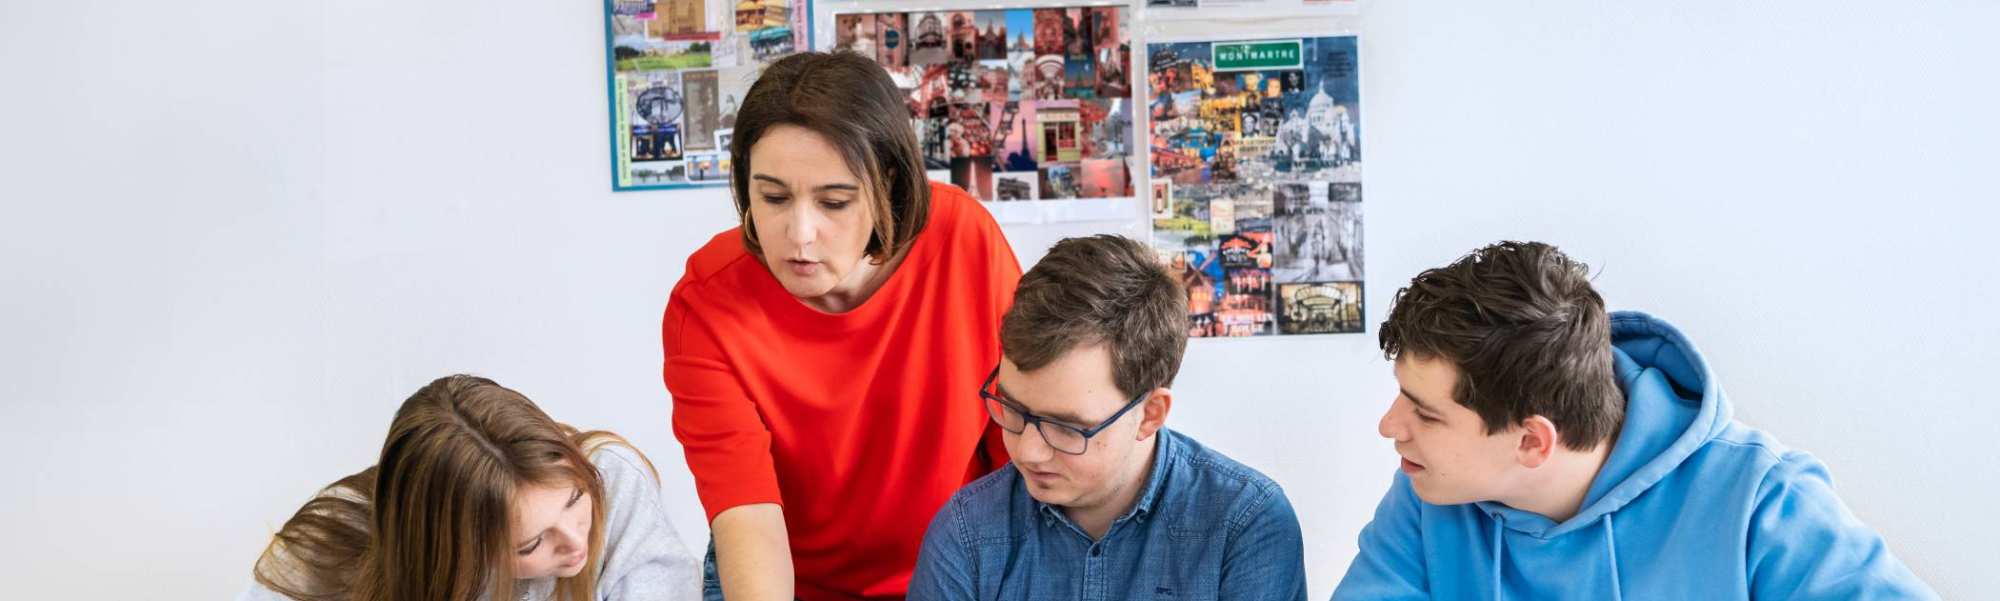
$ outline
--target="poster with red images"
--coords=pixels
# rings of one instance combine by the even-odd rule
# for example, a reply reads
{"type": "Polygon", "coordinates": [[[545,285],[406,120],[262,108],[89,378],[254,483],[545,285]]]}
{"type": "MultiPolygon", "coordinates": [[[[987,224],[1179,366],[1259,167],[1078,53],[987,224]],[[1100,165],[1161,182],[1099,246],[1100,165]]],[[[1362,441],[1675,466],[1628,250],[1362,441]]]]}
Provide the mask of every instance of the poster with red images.
{"type": "Polygon", "coordinates": [[[1027,201],[1064,201],[1060,203],[1030,203],[1043,210],[1037,220],[1064,220],[1060,215],[1092,215],[1058,206],[1134,199],[1134,116],[1131,26],[1126,4],[981,9],[835,12],[830,20],[832,51],[852,51],[875,59],[907,95],[912,126],[918,137],[926,168],[985,201],[1005,223],[1013,213],[1003,204],[1027,201]]]}

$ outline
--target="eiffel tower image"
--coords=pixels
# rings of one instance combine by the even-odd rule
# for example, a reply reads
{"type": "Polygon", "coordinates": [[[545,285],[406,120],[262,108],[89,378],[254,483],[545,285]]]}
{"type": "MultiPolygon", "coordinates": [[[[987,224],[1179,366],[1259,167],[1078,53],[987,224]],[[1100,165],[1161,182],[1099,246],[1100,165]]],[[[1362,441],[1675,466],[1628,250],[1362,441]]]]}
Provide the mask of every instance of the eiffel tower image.
{"type": "Polygon", "coordinates": [[[1011,135],[1018,113],[1019,105],[1015,103],[1004,103],[1003,115],[998,126],[992,129],[996,136],[993,145],[994,150],[990,153],[988,159],[991,163],[993,172],[1005,172],[1005,140],[1011,135]]]}

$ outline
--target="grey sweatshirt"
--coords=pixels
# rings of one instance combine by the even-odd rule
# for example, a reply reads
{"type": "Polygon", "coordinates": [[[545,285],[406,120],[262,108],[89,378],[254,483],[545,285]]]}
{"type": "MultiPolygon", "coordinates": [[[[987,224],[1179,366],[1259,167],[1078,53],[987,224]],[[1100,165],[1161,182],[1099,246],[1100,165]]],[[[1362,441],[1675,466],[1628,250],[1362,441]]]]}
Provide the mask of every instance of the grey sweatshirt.
{"type": "MultiPolygon", "coordinates": [[[[692,601],[700,598],[701,564],[687,549],[667,517],[659,483],[635,450],[613,443],[597,450],[590,458],[602,477],[607,499],[604,548],[601,556],[604,566],[596,588],[600,601],[645,600],[692,601]]],[[[540,601],[553,598],[554,578],[518,581],[522,601],[540,601]]],[[[237,601],[291,601],[286,597],[254,583],[237,601]]]]}

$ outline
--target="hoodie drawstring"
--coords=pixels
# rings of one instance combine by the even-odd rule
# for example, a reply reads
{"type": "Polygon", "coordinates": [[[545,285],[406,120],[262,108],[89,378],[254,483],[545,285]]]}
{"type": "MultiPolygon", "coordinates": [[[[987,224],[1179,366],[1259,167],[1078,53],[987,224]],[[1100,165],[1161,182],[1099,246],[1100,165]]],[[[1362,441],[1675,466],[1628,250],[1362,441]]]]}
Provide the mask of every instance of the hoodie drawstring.
{"type": "MultiPolygon", "coordinates": [[[[1612,530],[1612,515],[1607,513],[1600,520],[1604,525],[1604,559],[1612,568],[1612,601],[1624,601],[1624,583],[1618,582],[1618,533],[1612,530]]],[[[1500,582],[1500,565],[1507,562],[1504,553],[1506,546],[1502,537],[1506,531],[1506,522],[1494,515],[1494,587],[1494,601],[1501,601],[1506,598],[1506,589],[1500,582]]]]}
{"type": "Polygon", "coordinates": [[[1622,601],[1622,585],[1620,581],[1615,542],[1615,534],[1612,526],[1611,513],[1605,513],[1602,517],[1605,535],[1605,543],[1607,551],[1607,558],[1610,568],[1609,572],[1612,586],[1612,600],[1617,601],[1622,601]]]}
{"type": "Polygon", "coordinates": [[[1493,600],[1500,601],[1504,600],[1504,594],[1501,573],[1501,567],[1504,556],[1503,552],[1503,533],[1505,529],[1503,520],[1496,519],[1494,523],[1493,540],[1492,546],[1493,550],[1492,584],[1493,590],[1493,600]]]}

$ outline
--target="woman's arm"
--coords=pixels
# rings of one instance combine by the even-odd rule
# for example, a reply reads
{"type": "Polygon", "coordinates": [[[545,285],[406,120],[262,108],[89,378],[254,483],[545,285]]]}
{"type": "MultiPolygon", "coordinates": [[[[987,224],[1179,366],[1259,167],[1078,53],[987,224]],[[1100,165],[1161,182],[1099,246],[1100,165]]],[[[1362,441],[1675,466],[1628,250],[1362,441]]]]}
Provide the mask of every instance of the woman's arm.
{"type": "Polygon", "coordinates": [[[794,575],[786,527],[780,506],[771,502],[737,506],[723,511],[710,524],[716,547],[716,565],[726,599],[734,601],[788,601],[794,598],[794,575]]]}
{"type": "Polygon", "coordinates": [[[756,406],[745,391],[733,365],[724,360],[715,335],[703,319],[690,319],[679,299],[669,305],[663,328],[665,363],[663,374],[672,399],[674,431],[682,444],[701,499],[708,514],[718,573],[726,598],[733,600],[793,600],[795,582],[787,529],[779,503],[779,485],[771,451],[771,436],[756,406]]]}

